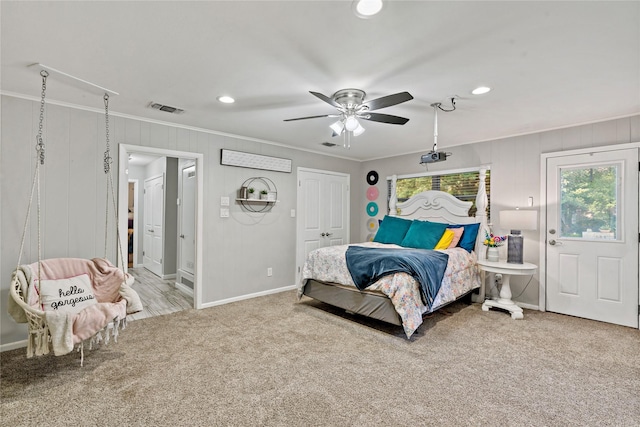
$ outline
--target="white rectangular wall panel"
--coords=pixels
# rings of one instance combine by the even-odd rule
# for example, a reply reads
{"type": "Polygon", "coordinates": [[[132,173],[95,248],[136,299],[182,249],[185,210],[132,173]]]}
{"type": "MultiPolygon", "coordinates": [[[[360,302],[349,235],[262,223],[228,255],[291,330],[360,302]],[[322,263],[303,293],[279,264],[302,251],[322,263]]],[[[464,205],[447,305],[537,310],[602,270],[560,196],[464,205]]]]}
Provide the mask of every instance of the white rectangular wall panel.
{"type": "Polygon", "coordinates": [[[233,166],[257,169],[291,173],[292,161],[289,159],[267,156],[237,151],[222,149],[221,152],[221,165],[233,166]]]}

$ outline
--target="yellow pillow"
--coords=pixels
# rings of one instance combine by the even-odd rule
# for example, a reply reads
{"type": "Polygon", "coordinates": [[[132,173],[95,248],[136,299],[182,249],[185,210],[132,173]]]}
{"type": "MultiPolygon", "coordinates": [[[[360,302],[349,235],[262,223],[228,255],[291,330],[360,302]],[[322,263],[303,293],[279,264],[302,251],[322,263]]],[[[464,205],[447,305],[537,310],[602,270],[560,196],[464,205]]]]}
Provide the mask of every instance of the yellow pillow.
{"type": "Polygon", "coordinates": [[[441,249],[447,249],[453,240],[455,233],[449,229],[446,229],[443,234],[440,240],[437,244],[434,249],[436,250],[441,249]]]}

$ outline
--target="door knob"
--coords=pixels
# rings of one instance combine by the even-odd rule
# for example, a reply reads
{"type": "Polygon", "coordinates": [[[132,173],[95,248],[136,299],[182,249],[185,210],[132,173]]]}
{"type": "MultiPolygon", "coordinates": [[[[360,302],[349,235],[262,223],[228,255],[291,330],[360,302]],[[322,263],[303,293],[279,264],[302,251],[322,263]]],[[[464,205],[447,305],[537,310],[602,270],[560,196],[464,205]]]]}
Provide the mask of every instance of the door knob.
{"type": "Polygon", "coordinates": [[[549,241],[549,244],[553,246],[558,245],[562,245],[562,242],[557,242],[557,241],[552,239],[552,240],[549,241]]]}

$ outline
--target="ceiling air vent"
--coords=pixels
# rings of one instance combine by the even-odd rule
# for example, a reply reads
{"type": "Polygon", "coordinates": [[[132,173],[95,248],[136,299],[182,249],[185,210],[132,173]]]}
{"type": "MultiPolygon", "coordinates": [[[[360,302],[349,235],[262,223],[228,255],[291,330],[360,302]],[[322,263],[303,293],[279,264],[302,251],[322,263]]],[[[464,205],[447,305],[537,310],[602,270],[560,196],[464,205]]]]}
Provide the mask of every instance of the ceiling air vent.
{"type": "Polygon", "coordinates": [[[180,114],[184,113],[184,110],[179,108],[174,107],[153,102],[151,102],[148,107],[158,110],[174,114],[180,114]]]}

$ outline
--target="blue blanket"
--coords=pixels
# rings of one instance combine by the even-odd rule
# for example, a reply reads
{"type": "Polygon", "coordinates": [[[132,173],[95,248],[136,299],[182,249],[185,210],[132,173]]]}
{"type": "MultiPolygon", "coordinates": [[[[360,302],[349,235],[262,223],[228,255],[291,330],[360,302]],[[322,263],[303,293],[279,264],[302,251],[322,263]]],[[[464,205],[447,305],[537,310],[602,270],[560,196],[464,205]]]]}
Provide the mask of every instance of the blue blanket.
{"type": "Polygon", "coordinates": [[[447,254],[438,251],[418,249],[374,248],[355,246],[349,246],[346,252],[346,263],[356,287],[360,290],[367,288],[381,278],[387,275],[402,272],[409,274],[419,282],[422,302],[430,309],[434,299],[440,288],[449,257],[447,254]]]}

